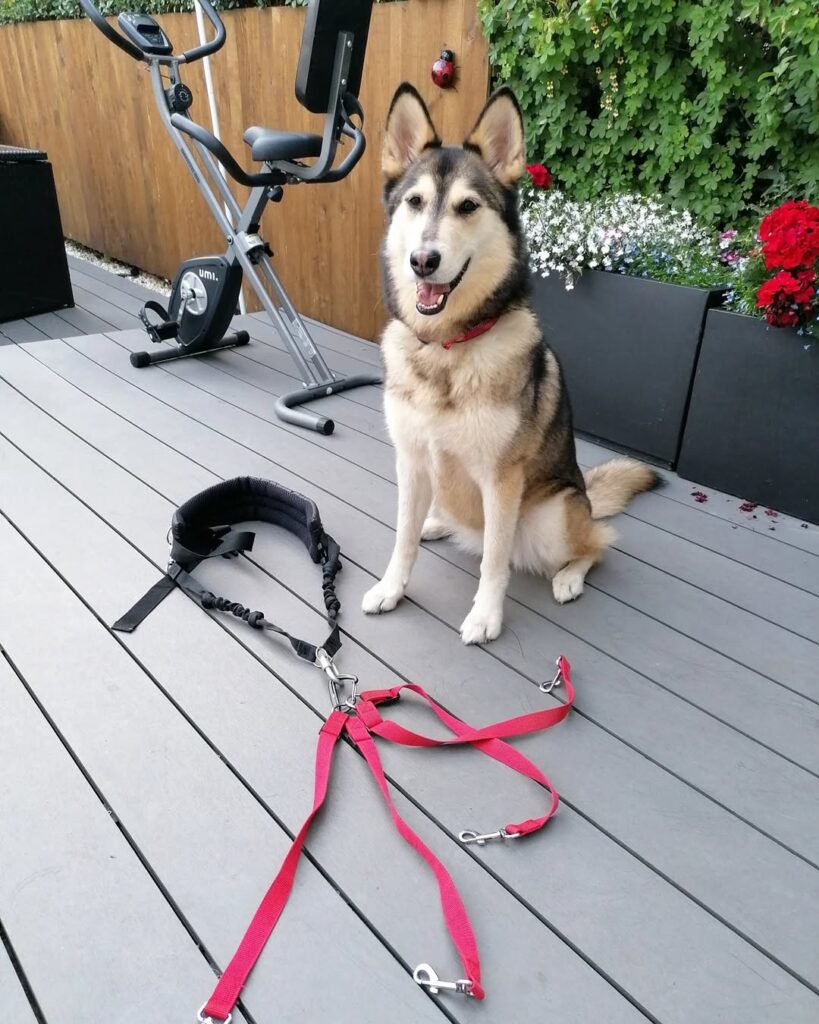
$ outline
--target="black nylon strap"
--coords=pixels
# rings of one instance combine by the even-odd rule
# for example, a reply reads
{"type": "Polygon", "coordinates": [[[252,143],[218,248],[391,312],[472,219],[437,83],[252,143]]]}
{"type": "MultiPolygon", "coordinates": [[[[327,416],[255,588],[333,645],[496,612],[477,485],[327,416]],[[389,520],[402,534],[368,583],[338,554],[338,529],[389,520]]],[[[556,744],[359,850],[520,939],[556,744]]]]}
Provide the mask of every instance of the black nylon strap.
{"type": "Polygon", "coordinates": [[[172,576],[166,574],[160,579],[119,619],[112,626],[113,630],[128,633],[133,632],[136,628],[168,595],[174,588],[175,582],[172,576]]]}
{"type": "MultiPolygon", "coordinates": [[[[231,531],[226,534],[217,547],[211,550],[189,547],[175,540],[172,549],[172,561],[181,565],[194,565],[204,558],[220,556],[226,556],[252,550],[255,538],[255,533],[251,531],[231,531]]],[[[188,538],[188,544],[192,544],[193,540],[188,538]]]]}

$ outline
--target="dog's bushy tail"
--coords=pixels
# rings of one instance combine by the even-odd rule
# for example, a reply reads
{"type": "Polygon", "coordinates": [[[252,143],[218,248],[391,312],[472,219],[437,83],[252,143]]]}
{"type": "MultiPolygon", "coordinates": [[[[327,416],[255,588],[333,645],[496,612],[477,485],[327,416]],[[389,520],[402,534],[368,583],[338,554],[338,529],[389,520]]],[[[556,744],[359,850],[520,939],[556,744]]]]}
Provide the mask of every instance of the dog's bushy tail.
{"type": "Polygon", "coordinates": [[[629,502],[636,494],[653,489],[661,482],[661,476],[648,466],[635,460],[624,458],[616,458],[587,470],[584,474],[588,498],[591,503],[592,519],[601,519],[613,516],[623,511],[629,502]]]}

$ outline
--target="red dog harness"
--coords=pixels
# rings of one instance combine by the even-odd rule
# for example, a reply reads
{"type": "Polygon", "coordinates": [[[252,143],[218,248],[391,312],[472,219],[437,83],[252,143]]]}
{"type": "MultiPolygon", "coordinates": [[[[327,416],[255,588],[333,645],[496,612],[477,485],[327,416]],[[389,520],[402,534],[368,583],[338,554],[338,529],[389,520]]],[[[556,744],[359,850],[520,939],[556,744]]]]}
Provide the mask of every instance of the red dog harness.
{"type": "Polygon", "coordinates": [[[300,856],[311,825],[326,799],[334,748],[343,735],[359,750],[372,773],[399,834],[428,864],[437,880],[444,920],[462,963],[464,978],[454,981],[442,981],[430,965],[421,963],[413,972],[414,980],[434,994],[447,990],[483,1000],[480,958],[472,925],[458,890],[444,865],[401,817],[392,799],[373,736],[411,747],[433,747],[468,744],[543,786],[549,792],[549,804],[543,816],[504,826],[493,832],[460,831],[459,838],[464,844],[482,845],[491,840],[517,839],[541,829],[557,810],[559,797],[541,769],[504,740],[549,728],[566,718],[575,700],[568,660],[561,655],[554,678],[539,687],[545,694],[564,682],[567,694],[567,703],[475,729],[445,710],[420,685],[408,684],[356,694],[357,677],[339,674],[331,658],[320,648],[316,663],[328,675],[333,711],[320,730],[316,753],[314,799],[312,808],[292,844],[277,875],[262,900],[234,956],[198,1016],[199,1024],[228,1024],[242,988],[279,919],[293,887],[300,856]],[[381,716],[379,706],[396,700],[406,691],[419,695],[454,736],[441,741],[412,731],[381,716]],[[352,682],[351,694],[342,700],[338,689],[346,682],[352,682]]]}
{"type": "Polygon", "coordinates": [[[456,886],[443,864],[401,817],[392,800],[374,737],[411,747],[434,747],[468,744],[544,787],[550,796],[544,815],[504,826],[493,832],[460,831],[460,842],[482,846],[490,840],[516,840],[542,828],[558,808],[558,796],[539,768],[504,740],[552,727],[568,715],[574,700],[568,660],[560,656],[554,677],[539,687],[546,694],[563,682],[567,693],[566,703],[475,729],[440,706],[421,686],[409,684],[357,694],[358,677],[340,673],[332,660],[342,645],[338,621],[340,603],[335,592],[335,578],[341,567],[339,546],[324,529],[314,502],[268,480],[241,477],[214,485],[185,502],[175,511],[170,529],[171,549],[166,573],[113,627],[130,632],[177,587],[207,610],[230,613],[256,629],[274,632],[288,641],[296,655],[326,673],[333,710],[318,734],[313,807],[294,840],[277,875],[260,904],[234,956],[198,1015],[199,1024],[227,1024],[247,979],[281,915],[294,884],[298,863],[310,826],[326,800],[334,748],[343,736],[360,752],[372,772],[399,834],[426,861],[437,880],[445,923],[462,962],[464,978],[444,982],[427,963],[417,966],[413,979],[432,993],[448,991],[483,1000],[480,959],[472,926],[456,886]],[[330,633],[320,647],[291,635],[264,615],[230,599],[211,593],[192,576],[202,559],[237,556],[252,549],[255,533],[230,527],[256,520],[284,528],[303,541],[313,562],[321,566],[323,601],[330,633]],[[379,708],[406,693],[418,695],[454,736],[444,741],[421,735],[382,717],[379,708]]]}

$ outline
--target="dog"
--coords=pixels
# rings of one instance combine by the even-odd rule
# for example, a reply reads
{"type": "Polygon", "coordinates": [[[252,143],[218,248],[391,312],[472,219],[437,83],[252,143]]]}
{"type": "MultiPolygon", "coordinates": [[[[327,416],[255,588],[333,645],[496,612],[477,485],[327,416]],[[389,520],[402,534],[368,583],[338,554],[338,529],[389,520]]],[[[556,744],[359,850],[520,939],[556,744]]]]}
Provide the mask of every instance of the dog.
{"type": "Polygon", "coordinates": [[[408,82],[399,86],[389,109],[381,158],[388,225],[382,251],[385,300],[390,319],[382,338],[387,426],[396,450],[398,509],[395,547],[383,578],[366,593],[362,606],[367,614],[393,610],[405,593],[421,541],[452,537],[457,544],[482,556],[477,594],[459,632],[465,644],[490,642],[501,633],[505,595],[513,567],[550,577],[555,600],[562,604],[581,596],[586,575],[616,536],[603,520],[622,511],[633,496],[656,485],[659,477],[642,463],[618,457],[583,474],[577,464],[570,406],[558,359],[545,341],[527,300],[530,276],[526,246],[519,216],[518,183],[525,170],[524,126],[515,94],[506,86],[493,93],[462,147],[443,146],[423,99],[408,82]]]}

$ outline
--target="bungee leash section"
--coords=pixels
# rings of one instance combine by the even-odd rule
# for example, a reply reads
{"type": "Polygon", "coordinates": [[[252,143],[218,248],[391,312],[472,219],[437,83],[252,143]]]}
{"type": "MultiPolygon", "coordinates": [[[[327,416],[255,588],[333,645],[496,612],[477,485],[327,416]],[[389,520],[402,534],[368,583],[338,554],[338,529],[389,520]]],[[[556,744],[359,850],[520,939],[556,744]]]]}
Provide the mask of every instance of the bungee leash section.
{"type": "Polygon", "coordinates": [[[339,546],[324,530],[315,504],[305,497],[269,481],[243,477],[215,485],[181,505],[173,515],[171,555],[165,575],[113,628],[131,632],[177,585],[204,608],[232,613],[253,628],[271,630],[288,640],[296,655],[318,667],[326,677],[332,710],[320,730],[315,755],[314,803],[255,913],[231,961],[197,1015],[198,1024],[228,1024],[243,987],[283,911],[293,887],[300,858],[310,827],[326,801],[335,747],[343,737],[364,757],[400,837],[426,861],[437,882],[444,921],[462,965],[463,978],[444,981],[430,964],[420,963],[413,972],[413,980],[432,994],[452,993],[483,1000],[480,959],[474,931],[460,894],[445,866],[401,817],[393,801],[374,738],[416,748],[469,745],[539,785],[549,794],[543,815],[486,832],[463,828],[458,837],[461,844],[482,847],[493,840],[516,840],[542,829],[558,808],[559,798],[544,772],[505,740],[550,728],[566,718],[575,700],[569,661],[559,656],[553,678],[540,686],[544,694],[564,685],[567,702],[475,729],[451,713],[418,684],[406,683],[387,689],[359,692],[357,676],[340,672],[333,659],[342,645],[337,621],[341,606],[335,593],[335,578],[341,566],[339,546]],[[232,524],[257,520],[281,526],[302,539],[313,561],[322,566],[322,588],[330,634],[320,647],[294,637],[262,614],[220,597],[202,587],[190,574],[202,559],[218,555],[229,557],[252,549],[254,533],[230,529],[232,524]],[[381,708],[411,694],[421,699],[452,735],[448,740],[422,735],[381,716],[381,708]]]}

